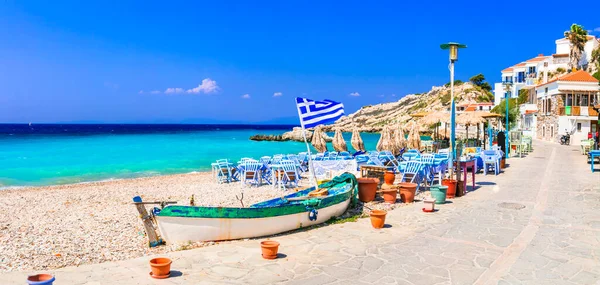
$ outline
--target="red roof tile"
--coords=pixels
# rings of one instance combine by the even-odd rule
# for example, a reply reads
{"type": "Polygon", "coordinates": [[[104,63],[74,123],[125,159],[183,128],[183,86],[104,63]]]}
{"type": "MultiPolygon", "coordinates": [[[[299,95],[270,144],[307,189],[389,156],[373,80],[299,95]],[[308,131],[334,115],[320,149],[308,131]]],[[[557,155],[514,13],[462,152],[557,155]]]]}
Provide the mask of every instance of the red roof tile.
{"type": "Polygon", "coordinates": [[[536,57],[528,60],[525,62],[537,62],[542,61],[548,58],[548,56],[544,56],[543,54],[540,54],[536,57]]]}
{"type": "Polygon", "coordinates": [[[554,54],[551,56],[556,57],[569,57],[569,54],[554,54]]]}
{"type": "Polygon", "coordinates": [[[592,76],[592,75],[587,72],[583,70],[577,70],[579,71],[572,72],[560,77],[558,81],[566,81],[585,82],[598,82],[600,81],[592,76]]]}

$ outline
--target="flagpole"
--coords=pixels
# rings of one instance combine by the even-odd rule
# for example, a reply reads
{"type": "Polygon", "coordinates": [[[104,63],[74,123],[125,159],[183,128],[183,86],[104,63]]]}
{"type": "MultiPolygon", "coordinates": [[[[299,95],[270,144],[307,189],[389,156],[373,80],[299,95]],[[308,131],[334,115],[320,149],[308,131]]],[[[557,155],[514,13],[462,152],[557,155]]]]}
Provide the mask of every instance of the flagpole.
{"type": "Polygon", "coordinates": [[[302,121],[301,113],[299,108],[297,108],[303,136],[307,150],[309,162],[308,164],[309,168],[309,172],[311,172],[315,189],[316,190],[318,189],[318,185],[315,172],[312,163],[312,156],[311,152],[310,147],[307,140],[306,134],[306,130],[303,122],[302,121]]]}

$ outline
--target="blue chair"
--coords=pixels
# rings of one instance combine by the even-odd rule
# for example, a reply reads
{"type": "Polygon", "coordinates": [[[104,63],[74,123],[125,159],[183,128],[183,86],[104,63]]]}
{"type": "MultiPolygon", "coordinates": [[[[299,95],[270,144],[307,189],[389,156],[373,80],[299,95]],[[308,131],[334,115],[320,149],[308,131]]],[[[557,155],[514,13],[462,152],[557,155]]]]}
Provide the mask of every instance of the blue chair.
{"type": "Polygon", "coordinates": [[[263,164],[257,161],[245,161],[241,166],[242,176],[242,180],[243,186],[245,186],[249,183],[258,186],[260,185],[261,173],[261,171],[263,164]]]}
{"type": "Polygon", "coordinates": [[[431,184],[433,182],[434,176],[433,172],[432,171],[432,167],[434,163],[435,157],[433,154],[422,154],[419,159],[422,164],[423,169],[422,170],[423,173],[425,177],[423,178],[431,184]]]}
{"type": "Polygon", "coordinates": [[[422,170],[422,163],[418,161],[409,161],[406,166],[403,173],[402,174],[401,181],[404,182],[408,182],[417,184],[417,192],[419,191],[420,185],[422,178],[421,174],[422,170]]]}
{"type": "Polygon", "coordinates": [[[484,150],[483,153],[482,157],[484,166],[484,173],[486,176],[488,171],[491,167],[496,175],[498,175],[500,167],[499,163],[500,159],[498,156],[497,152],[493,150],[484,150]]]}
{"type": "Polygon", "coordinates": [[[216,175],[217,183],[223,183],[228,182],[226,183],[232,182],[233,178],[233,174],[235,171],[231,165],[226,159],[221,159],[223,160],[217,160],[216,167],[216,175]]]}
{"type": "Polygon", "coordinates": [[[281,172],[277,175],[279,179],[279,183],[278,185],[283,188],[285,188],[288,184],[292,184],[295,188],[296,187],[298,186],[298,182],[299,176],[297,170],[296,163],[290,160],[284,160],[280,163],[282,166],[281,172]]]}

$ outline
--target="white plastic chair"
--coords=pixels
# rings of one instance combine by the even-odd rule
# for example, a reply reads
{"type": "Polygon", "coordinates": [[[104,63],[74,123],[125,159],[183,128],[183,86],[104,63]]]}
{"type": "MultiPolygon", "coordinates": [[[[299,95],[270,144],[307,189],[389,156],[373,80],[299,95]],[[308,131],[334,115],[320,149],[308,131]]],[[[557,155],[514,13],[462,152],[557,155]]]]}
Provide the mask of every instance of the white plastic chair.
{"type": "Polygon", "coordinates": [[[489,168],[493,168],[495,175],[498,175],[500,167],[499,164],[499,159],[497,155],[497,152],[493,150],[485,150],[483,153],[482,158],[484,166],[484,175],[487,175],[489,168]]]}

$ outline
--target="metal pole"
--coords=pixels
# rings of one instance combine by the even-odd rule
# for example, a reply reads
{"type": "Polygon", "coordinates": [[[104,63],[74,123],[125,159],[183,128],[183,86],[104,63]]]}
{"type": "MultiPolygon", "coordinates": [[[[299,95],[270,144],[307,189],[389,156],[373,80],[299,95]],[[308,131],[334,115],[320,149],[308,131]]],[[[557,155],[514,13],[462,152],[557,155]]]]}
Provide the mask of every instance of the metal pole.
{"type": "MultiPolygon", "coordinates": [[[[315,172],[312,163],[312,156],[308,142],[307,143],[306,130],[304,124],[302,120],[301,113],[299,107],[297,107],[297,109],[302,130],[303,137],[307,148],[308,157],[309,161],[308,160],[309,171],[312,174],[313,182],[316,191],[318,189],[318,185],[315,172]]],[[[314,131],[313,134],[314,136],[314,131]]]]}
{"type": "Polygon", "coordinates": [[[455,146],[455,113],[454,90],[454,60],[450,60],[450,76],[451,98],[451,129],[450,144],[449,146],[451,151],[450,164],[451,162],[450,169],[450,176],[453,180],[453,168],[456,155],[455,146]]]}
{"type": "Polygon", "coordinates": [[[505,143],[507,148],[506,149],[506,155],[505,153],[507,160],[509,157],[510,148],[509,141],[509,101],[510,97],[509,95],[511,91],[507,91],[506,94],[506,118],[505,143]]]}

